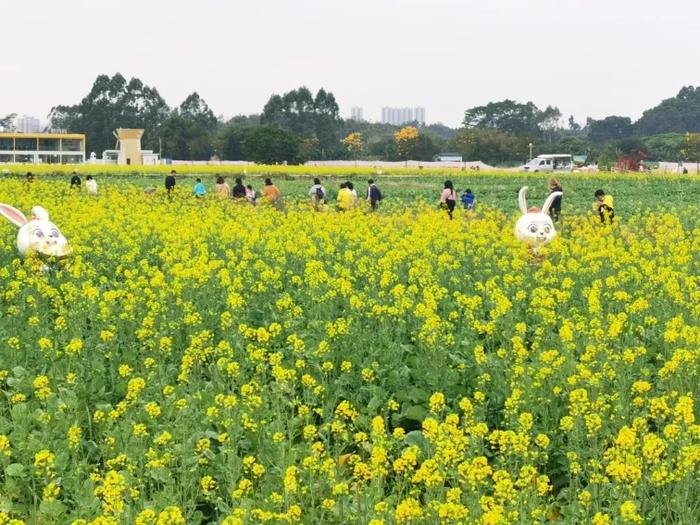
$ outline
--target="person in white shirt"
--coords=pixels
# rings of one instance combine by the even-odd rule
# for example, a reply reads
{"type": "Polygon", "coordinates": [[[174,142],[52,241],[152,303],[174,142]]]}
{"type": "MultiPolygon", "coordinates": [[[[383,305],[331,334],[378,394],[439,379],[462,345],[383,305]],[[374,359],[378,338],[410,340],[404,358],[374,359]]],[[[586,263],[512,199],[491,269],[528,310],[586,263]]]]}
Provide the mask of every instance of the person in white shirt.
{"type": "Polygon", "coordinates": [[[88,175],[86,180],[86,184],[87,193],[91,195],[96,195],[97,193],[97,184],[94,178],[90,175],[88,175]]]}
{"type": "Polygon", "coordinates": [[[357,192],[354,188],[354,186],[352,182],[346,182],[347,188],[348,188],[353,196],[353,206],[356,206],[358,201],[358,196],[357,192]]]}

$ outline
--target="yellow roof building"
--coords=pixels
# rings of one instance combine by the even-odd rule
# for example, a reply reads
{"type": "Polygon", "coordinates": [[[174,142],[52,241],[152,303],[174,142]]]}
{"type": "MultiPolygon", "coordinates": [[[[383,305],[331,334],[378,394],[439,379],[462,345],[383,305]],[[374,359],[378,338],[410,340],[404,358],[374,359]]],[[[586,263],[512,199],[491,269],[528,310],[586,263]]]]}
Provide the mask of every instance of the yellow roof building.
{"type": "Polygon", "coordinates": [[[85,135],[72,133],[32,133],[0,132],[0,163],[23,163],[72,164],[85,162],[85,135]]]}

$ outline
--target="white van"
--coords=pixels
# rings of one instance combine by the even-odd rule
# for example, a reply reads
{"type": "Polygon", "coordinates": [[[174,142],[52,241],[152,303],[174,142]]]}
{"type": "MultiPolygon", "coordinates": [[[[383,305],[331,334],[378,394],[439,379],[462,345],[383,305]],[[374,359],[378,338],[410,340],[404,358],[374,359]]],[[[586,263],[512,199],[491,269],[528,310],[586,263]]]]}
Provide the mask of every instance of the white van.
{"type": "Polygon", "coordinates": [[[544,155],[540,155],[526,164],[523,168],[525,171],[534,172],[572,171],[573,166],[572,155],[564,154],[548,154],[544,155]]]}

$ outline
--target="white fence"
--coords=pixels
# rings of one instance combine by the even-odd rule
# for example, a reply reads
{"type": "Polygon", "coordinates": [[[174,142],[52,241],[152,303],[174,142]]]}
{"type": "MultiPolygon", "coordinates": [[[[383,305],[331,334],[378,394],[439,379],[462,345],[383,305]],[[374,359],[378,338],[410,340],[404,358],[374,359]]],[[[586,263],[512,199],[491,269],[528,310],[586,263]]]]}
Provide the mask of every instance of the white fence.
{"type": "Polygon", "coordinates": [[[700,174],[697,163],[693,163],[687,162],[680,164],[676,162],[659,162],[658,167],[656,171],[664,173],[673,173],[682,174],[684,168],[686,169],[688,174],[700,174]]]}

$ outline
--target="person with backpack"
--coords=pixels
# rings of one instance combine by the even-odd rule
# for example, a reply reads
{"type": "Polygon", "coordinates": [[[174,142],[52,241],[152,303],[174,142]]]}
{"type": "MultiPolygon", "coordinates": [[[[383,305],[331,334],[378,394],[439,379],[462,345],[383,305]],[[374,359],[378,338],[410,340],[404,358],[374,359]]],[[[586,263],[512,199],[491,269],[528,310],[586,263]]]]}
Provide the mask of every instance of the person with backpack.
{"type": "Polygon", "coordinates": [[[315,210],[318,211],[322,208],[325,202],[326,198],[326,191],[321,183],[319,178],[314,178],[314,183],[310,189],[308,194],[311,198],[312,204],[315,210]]]}
{"type": "Polygon", "coordinates": [[[383,199],[381,192],[375,183],[373,179],[368,179],[368,186],[367,199],[370,203],[372,211],[376,211],[378,207],[378,203],[383,199]]]}
{"type": "Polygon", "coordinates": [[[440,205],[442,208],[447,210],[450,220],[454,219],[453,218],[453,212],[455,208],[456,204],[456,193],[454,189],[452,181],[448,180],[449,181],[445,181],[443,190],[440,197],[440,205]]]}

